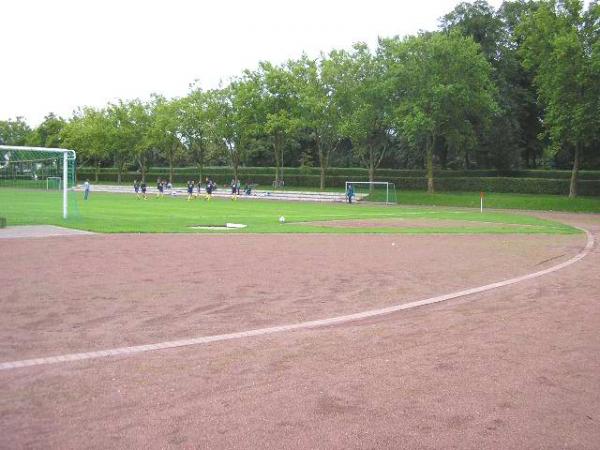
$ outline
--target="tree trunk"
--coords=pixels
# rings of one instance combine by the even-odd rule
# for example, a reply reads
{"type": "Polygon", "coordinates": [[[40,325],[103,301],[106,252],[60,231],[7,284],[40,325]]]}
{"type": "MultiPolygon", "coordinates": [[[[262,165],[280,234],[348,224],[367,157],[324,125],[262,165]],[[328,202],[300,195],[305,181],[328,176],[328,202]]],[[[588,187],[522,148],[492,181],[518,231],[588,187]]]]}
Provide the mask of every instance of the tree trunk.
{"type": "Polygon", "coordinates": [[[279,182],[279,178],[280,156],[280,141],[279,136],[277,133],[274,137],[273,145],[274,149],[275,161],[275,182],[279,182]]]}
{"type": "MultiPolygon", "coordinates": [[[[374,152],[373,147],[371,144],[369,147],[369,159],[368,174],[369,182],[372,183],[374,180],[375,169],[374,152]]],[[[372,193],[373,191],[373,184],[370,184],[369,187],[369,192],[372,193]]]]}
{"type": "Polygon", "coordinates": [[[95,171],[95,183],[98,183],[99,178],[100,164],[99,160],[96,164],[95,171]]]}
{"type": "Polygon", "coordinates": [[[123,165],[121,162],[117,162],[117,183],[120,184],[121,184],[122,178],[123,165]]]}
{"type": "Polygon", "coordinates": [[[431,137],[426,144],[426,161],[427,183],[427,192],[430,194],[434,194],[433,165],[433,149],[434,137],[431,137]]]}
{"type": "Polygon", "coordinates": [[[170,154],[169,159],[169,181],[172,185],[173,181],[173,158],[170,154]]]}
{"type": "Polygon", "coordinates": [[[138,162],[140,167],[142,182],[145,182],[146,180],[146,167],[143,155],[138,157],[138,162]]]}
{"type": "Polygon", "coordinates": [[[316,138],[316,143],[318,151],[320,167],[320,190],[324,190],[325,186],[325,179],[328,161],[328,155],[323,149],[319,137],[316,138]]]}
{"type": "Polygon", "coordinates": [[[238,168],[239,162],[236,160],[233,161],[233,165],[234,179],[237,180],[238,180],[238,168]]]}
{"type": "Polygon", "coordinates": [[[199,162],[198,165],[199,179],[198,179],[200,183],[202,182],[203,172],[203,163],[201,162],[199,162]]]}
{"type": "Polygon", "coordinates": [[[577,184],[578,174],[580,162],[580,145],[578,144],[575,148],[574,162],[573,165],[570,183],[569,198],[575,198],[577,195],[577,184]]]}

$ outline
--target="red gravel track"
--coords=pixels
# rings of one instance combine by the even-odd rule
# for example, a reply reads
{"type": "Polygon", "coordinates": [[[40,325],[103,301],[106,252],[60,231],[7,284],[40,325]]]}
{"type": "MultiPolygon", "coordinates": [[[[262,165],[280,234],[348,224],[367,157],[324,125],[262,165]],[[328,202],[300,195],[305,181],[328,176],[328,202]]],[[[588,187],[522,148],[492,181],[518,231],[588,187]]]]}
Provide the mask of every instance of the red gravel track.
{"type": "MultiPolygon", "coordinates": [[[[600,446],[600,274],[598,246],[588,257],[564,270],[517,285],[455,301],[340,326],[121,357],[0,372],[0,447],[72,448],[86,447],[389,448],[409,447],[514,448],[549,447],[594,448],[600,446]]],[[[0,253],[10,255],[12,270],[0,273],[0,361],[140,344],[323,318],[427,297],[539,270],[569,258],[585,244],[583,236],[292,236],[288,235],[184,236],[135,235],[1,241],[0,253]],[[63,272],[55,268],[57,261],[65,261],[63,272]]],[[[599,236],[599,216],[559,216],[565,222],[583,225],[599,236]]]]}

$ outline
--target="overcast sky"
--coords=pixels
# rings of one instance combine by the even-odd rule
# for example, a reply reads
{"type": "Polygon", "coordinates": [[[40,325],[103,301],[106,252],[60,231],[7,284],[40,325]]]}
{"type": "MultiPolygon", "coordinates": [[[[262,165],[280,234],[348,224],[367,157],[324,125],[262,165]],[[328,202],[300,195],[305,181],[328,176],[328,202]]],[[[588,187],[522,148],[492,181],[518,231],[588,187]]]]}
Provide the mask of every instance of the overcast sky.
{"type": "MultiPolygon", "coordinates": [[[[305,0],[301,1],[269,0],[190,1],[182,0],[143,1],[123,0],[1,0],[0,5],[0,33],[2,45],[0,52],[0,120],[22,116],[32,125],[36,125],[51,111],[66,118],[79,106],[102,106],[116,99],[147,98],[153,91],[170,97],[185,95],[191,82],[197,79],[203,88],[212,88],[247,68],[255,68],[261,59],[279,63],[300,56],[303,51],[312,56],[337,48],[349,48],[354,42],[363,41],[374,47],[378,36],[405,35],[436,28],[439,18],[460,2],[452,0],[305,0]]],[[[490,0],[490,4],[498,7],[502,1],[490,0]]]]}

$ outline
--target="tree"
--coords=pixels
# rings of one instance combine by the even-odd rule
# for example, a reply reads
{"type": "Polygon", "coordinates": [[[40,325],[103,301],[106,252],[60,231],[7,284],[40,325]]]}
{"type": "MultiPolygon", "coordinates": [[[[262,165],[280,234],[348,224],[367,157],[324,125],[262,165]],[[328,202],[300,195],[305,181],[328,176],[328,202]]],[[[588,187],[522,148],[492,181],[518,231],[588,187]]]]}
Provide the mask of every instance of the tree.
{"type": "Polygon", "coordinates": [[[0,121],[0,145],[24,146],[29,141],[32,130],[22,117],[16,117],[16,119],[9,119],[6,121],[0,121]]]}
{"type": "Polygon", "coordinates": [[[256,75],[261,83],[261,88],[263,115],[263,131],[268,136],[273,152],[275,164],[275,179],[276,183],[283,179],[284,155],[285,148],[289,143],[291,138],[301,126],[301,121],[298,115],[298,100],[294,90],[294,81],[292,73],[287,66],[275,66],[264,61],[259,67],[259,71],[256,75]]]}
{"type": "Polygon", "coordinates": [[[100,165],[108,156],[106,144],[108,139],[107,135],[106,118],[103,111],[90,108],[84,108],[76,113],[70,122],[66,123],[62,129],[60,135],[60,140],[65,147],[76,150],[79,162],[83,165],[90,162],[95,168],[95,182],[98,182],[100,165]]]}
{"type": "Polygon", "coordinates": [[[472,148],[476,142],[476,124],[489,120],[497,107],[494,99],[495,89],[490,77],[491,67],[480,52],[480,47],[469,37],[464,37],[457,33],[427,33],[401,40],[397,38],[382,40],[380,46],[392,78],[393,97],[397,104],[394,113],[396,126],[406,137],[411,145],[423,152],[426,165],[428,192],[434,193],[433,166],[433,154],[439,138],[456,148],[472,148]]]}
{"type": "Polygon", "coordinates": [[[492,78],[498,89],[496,100],[500,110],[488,127],[477,130],[480,144],[476,156],[478,164],[504,170],[520,166],[521,155],[528,166],[536,166],[536,159],[541,155],[540,144],[536,137],[541,130],[539,117],[541,113],[538,108],[531,74],[521,66],[517,53],[519,43],[514,37],[513,30],[520,17],[530,6],[522,2],[505,2],[497,13],[485,0],[477,0],[472,3],[461,3],[452,11],[443,17],[441,25],[445,32],[456,31],[465,36],[471,36],[481,47],[482,52],[493,68],[492,78]]]}
{"type": "Polygon", "coordinates": [[[117,182],[121,183],[122,179],[122,175],[128,162],[133,162],[135,157],[135,149],[144,139],[143,131],[136,121],[133,113],[136,106],[136,102],[125,102],[121,100],[118,103],[109,105],[105,111],[107,132],[107,149],[112,157],[117,170],[117,182]]]}
{"type": "Polygon", "coordinates": [[[203,174],[203,168],[208,155],[211,137],[211,125],[209,111],[209,95],[200,89],[195,89],[187,96],[181,99],[177,103],[178,117],[183,144],[187,147],[188,154],[193,162],[197,165],[198,169],[199,180],[202,180],[203,174]]]}
{"type": "Polygon", "coordinates": [[[591,150],[591,144],[598,141],[600,126],[599,114],[600,108],[600,34],[598,24],[600,20],[600,5],[595,1],[590,4],[587,12],[583,12],[583,2],[576,0],[542,2],[536,11],[529,15],[517,29],[524,39],[521,51],[524,65],[535,72],[534,82],[545,108],[544,125],[552,141],[554,150],[565,149],[571,152],[573,162],[569,193],[570,198],[577,196],[577,185],[578,173],[585,150],[591,150]]]}
{"type": "Polygon", "coordinates": [[[320,62],[312,60],[305,55],[299,60],[288,63],[295,80],[295,88],[300,114],[304,127],[309,131],[315,146],[319,160],[320,168],[320,188],[324,190],[326,173],[329,165],[330,156],[338,147],[341,141],[339,130],[340,113],[334,101],[335,81],[332,76],[327,77],[327,71],[322,70],[327,65],[322,58],[320,62]]]}
{"type": "Polygon", "coordinates": [[[56,116],[53,112],[46,116],[41,124],[36,128],[33,131],[29,137],[28,144],[33,146],[57,148],[62,146],[61,139],[61,132],[66,125],[66,121],[60,117],[56,116]]]}
{"type": "Polygon", "coordinates": [[[340,133],[351,139],[353,152],[368,170],[369,181],[374,181],[375,171],[379,166],[389,149],[392,139],[393,132],[390,119],[392,106],[385,69],[380,58],[372,55],[365,44],[359,43],[354,46],[353,52],[339,51],[332,52],[329,58],[325,63],[328,76],[336,80],[335,96],[334,101],[339,105],[340,115],[340,133]]]}
{"type": "Polygon", "coordinates": [[[169,166],[169,181],[173,182],[173,168],[175,160],[180,156],[180,152],[183,148],[181,140],[182,136],[180,125],[179,106],[177,100],[168,100],[163,97],[158,95],[154,95],[152,100],[153,112],[153,119],[148,136],[152,144],[167,161],[169,166]]]}
{"type": "Polygon", "coordinates": [[[227,86],[221,89],[210,91],[209,98],[209,116],[212,123],[212,130],[213,140],[218,148],[226,157],[233,170],[234,178],[238,179],[238,170],[253,139],[259,134],[260,126],[259,114],[260,94],[260,84],[258,79],[247,71],[242,77],[235,79],[227,86]]]}

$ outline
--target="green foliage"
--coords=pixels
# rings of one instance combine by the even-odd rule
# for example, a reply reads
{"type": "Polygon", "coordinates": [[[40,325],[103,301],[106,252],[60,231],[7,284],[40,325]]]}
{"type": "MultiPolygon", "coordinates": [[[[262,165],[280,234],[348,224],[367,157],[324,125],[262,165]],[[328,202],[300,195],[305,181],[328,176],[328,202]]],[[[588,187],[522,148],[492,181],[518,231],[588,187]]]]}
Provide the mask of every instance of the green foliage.
{"type": "Polygon", "coordinates": [[[39,147],[49,147],[54,148],[62,146],[62,141],[61,134],[67,123],[64,119],[58,117],[52,113],[46,116],[41,124],[29,134],[27,141],[27,145],[39,147]]]}
{"type": "Polygon", "coordinates": [[[15,120],[9,119],[6,121],[0,121],[0,145],[24,146],[30,140],[30,136],[32,132],[31,128],[27,124],[22,117],[17,117],[15,120]]]}
{"type": "Polygon", "coordinates": [[[469,37],[462,36],[457,33],[428,33],[402,40],[396,39],[383,40],[382,46],[392,79],[394,96],[397,103],[394,120],[398,128],[404,133],[410,145],[423,151],[428,173],[428,191],[433,192],[433,150],[439,138],[443,138],[449,146],[466,149],[475,147],[477,141],[475,127],[478,122],[487,123],[497,108],[494,98],[496,89],[491,80],[491,67],[480,52],[480,47],[469,37]]]}
{"type": "Polygon", "coordinates": [[[600,141],[600,67],[597,63],[600,59],[600,44],[598,28],[600,17],[600,5],[595,2],[590,3],[588,12],[583,12],[583,2],[579,0],[563,0],[554,2],[542,2],[537,10],[532,14],[518,27],[518,31],[523,37],[521,52],[525,66],[536,73],[534,80],[545,107],[544,124],[552,141],[555,151],[565,148],[573,153],[573,166],[570,196],[576,196],[577,177],[581,159],[586,149],[600,141]]]}

